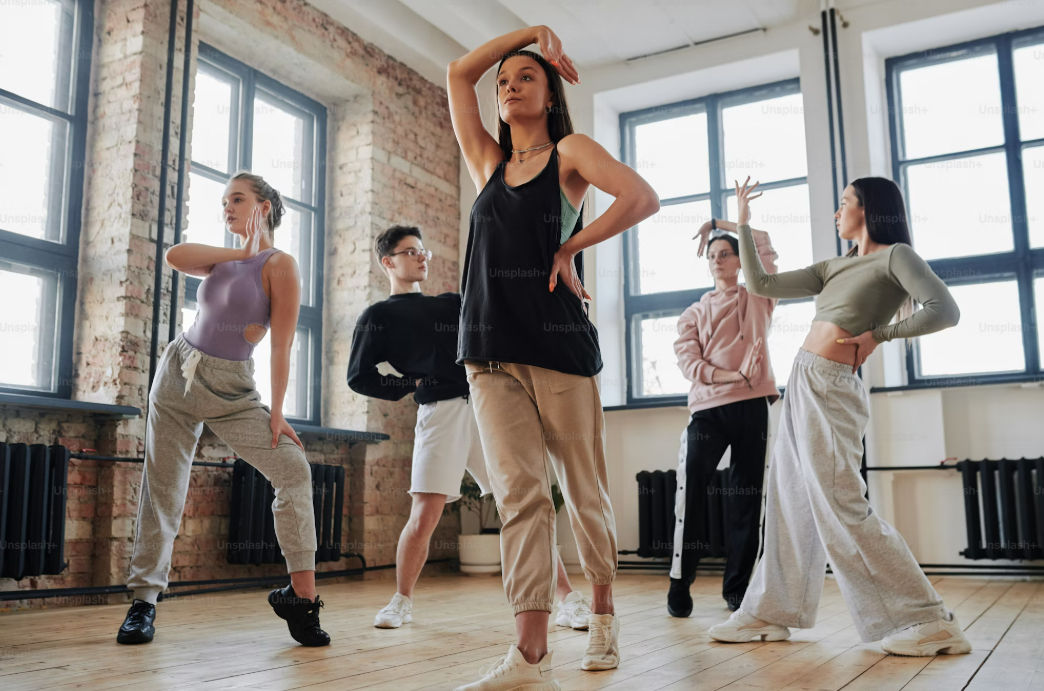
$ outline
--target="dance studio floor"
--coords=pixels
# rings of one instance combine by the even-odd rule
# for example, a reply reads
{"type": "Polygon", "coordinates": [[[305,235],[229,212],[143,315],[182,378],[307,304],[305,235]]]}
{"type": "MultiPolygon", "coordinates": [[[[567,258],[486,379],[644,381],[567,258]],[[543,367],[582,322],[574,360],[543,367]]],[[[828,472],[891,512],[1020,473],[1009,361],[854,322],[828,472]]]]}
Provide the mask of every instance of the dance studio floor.
{"type": "MultiPolygon", "coordinates": [[[[447,576],[421,579],[416,594],[415,622],[396,631],[372,628],[373,615],[391,596],[394,581],[357,582],[320,587],[325,606],[321,621],[334,640],[329,648],[309,649],[295,645],[259,591],[224,593],[174,599],[160,603],[155,641],[147,646],[119,647],[114,638],[127,606],[92,606],[0,615],[0,690],[167,689],[199,690],[242,689],[337,691],[357,689],[446,690],[475,679],[480,667],[498,661],[514,638],[514,627],[499,578],[447,576]]],[[[564,689],[665,690],[897,690],[1002,689],[1006,691],[1044,688],[1044,583],[952,577],[931,579],[948,604],[954,607],[975,649],[970,655],[904,659],[884,655],[876,645],[860,645],[834,581],[828,580],[816,628],[797,632],[789,642],[720,644],[707,638],[707,628],[728,616],[719,596],[720,578],[699,577],[693,587],[695,610],[689,619],[672,619],[665,611],[666,576],[621,574],[616,586],[616,607],[621,619],[622,664],[616,671],[582,672],[579,668],[587,633],[553,626],[549,635],[557,676],[564,689]]]]}

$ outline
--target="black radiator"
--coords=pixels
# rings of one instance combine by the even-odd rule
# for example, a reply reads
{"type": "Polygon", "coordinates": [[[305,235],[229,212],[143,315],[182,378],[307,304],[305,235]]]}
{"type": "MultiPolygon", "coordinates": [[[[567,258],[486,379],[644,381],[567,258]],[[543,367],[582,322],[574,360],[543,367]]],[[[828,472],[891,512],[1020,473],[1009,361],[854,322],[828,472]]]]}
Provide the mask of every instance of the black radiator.
{"type": "MultiPolygon", "coordinates": [[[[639,544],[637,555],[644,558],[672,557],[675,526],[678,519],[675,515],[675,499],[677,488],[677,475],[675,470],[663,471],[642,471],[637,474],[639,509],[639,544]]],[[[707,500],[701,508],[703,515],[702,528],[697,530],[696,541],[702,546],[698,551],[701,558],[726,557],[726,501],[726,470],[715,470],[709,480],[710,487],[717,487],[718,491],[708,491],[707,500]]]]}
{"type": "MultiPolygon", "coordinates": [[[[272,564],[285,562],[276,538],[272,508],[275,490],[262,473],[241,459],[236,459],[233,470],[230,523],[227,562],[235,564],[272,564]]],[[[344,502],[345,472],[343,466],[312,464],[313,501],[318,548],[316,554],[316,562],[337,562],[341,556],[342,515],[344,502]]]]}
{"type": "Polygon", "coordinates": [[[963,484],[968,547],[960,553],[968,559],[1044,559],[1044,458],[1030,459],[1023,458],[1016,460],[961,461],[955,465],[962,477],[963,484]]]}
{"type": "Polygon", "coordinates": [[[67,495],[67,476],[70,454],[68,449],[59,445],[27,444],[12,444],[0,443],[0,577],[19,579],[29,576],[58,574],[65,568],[64,555],[64,535],[67,495]]]}

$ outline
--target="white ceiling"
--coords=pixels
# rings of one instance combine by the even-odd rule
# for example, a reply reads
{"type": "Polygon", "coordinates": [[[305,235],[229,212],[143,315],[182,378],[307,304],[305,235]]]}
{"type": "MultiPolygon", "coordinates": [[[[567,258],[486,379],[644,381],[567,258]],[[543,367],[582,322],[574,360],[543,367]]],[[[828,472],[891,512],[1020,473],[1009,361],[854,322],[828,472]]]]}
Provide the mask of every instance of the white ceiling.
{"type": "MultiPolygon", "coordinates": [[[[818,25],[819,0],[308,0],[360,36],[438,84],[444,81],[447,64],[495,37],[527,26],[548,25],[562,39],[564,49],[578,67],[588,69],[748,30],[784,25],[805,16],[818,25]]],[[[864,4],[866,0],[850,0],[843,5],[864,4]]]]}

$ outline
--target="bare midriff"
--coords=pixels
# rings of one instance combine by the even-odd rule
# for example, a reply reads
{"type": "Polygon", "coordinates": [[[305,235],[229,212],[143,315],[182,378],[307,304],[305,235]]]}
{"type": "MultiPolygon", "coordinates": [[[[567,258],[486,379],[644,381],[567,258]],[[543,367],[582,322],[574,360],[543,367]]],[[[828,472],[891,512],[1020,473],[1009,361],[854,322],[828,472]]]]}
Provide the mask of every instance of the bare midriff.
{"type": "Polygon", "coordinates": [[[809,331],[802,345],[803,349],[830,360],[851,365],[856,362],[856,346],[848,344],[837,344],[838,339],[850,338],[858,334],[852,334],[831,322],[823,321],[813,321],[809,331]]]}

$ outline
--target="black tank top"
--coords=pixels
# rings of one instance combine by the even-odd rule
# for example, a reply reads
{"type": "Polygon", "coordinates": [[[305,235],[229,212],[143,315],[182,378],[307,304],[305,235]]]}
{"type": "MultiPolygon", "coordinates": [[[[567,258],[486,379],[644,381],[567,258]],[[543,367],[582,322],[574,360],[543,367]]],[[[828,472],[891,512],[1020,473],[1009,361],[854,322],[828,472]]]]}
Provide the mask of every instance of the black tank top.
{"type": "MultiPolygon", "coordinates": [[[[534,178],[514,188],[504,181],[506,161],[502,161],[474,203],[470,217],[470,229],[462,281],[462,301],[457,363],[462,365],[464,360],[493,361],[531,365],[582,376],[594,376],[602,367],[597,331],[587,315],[582,302],[566,285],[567,277],[559,275],[554,292],[547,290],[553,258],[560,246],[562,216],[559,177],[559,157],[556,144],[544,169],[534,178]]],[[[579,278],[583,280],[582,252],[574,258],[579,278]]],[[[569,236],[577,234],[583,227],[581,214],[569,236]]]]}

